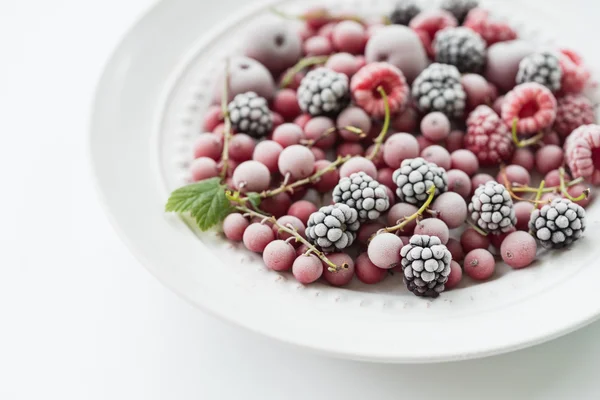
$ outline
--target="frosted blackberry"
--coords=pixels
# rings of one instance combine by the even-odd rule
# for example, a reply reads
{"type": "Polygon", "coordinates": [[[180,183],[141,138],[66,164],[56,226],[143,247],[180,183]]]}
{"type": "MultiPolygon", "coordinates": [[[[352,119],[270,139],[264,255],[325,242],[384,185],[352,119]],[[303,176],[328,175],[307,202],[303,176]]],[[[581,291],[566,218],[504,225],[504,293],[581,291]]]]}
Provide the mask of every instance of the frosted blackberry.
{"type": "Polygon", "coordinates": [[[531,232],[539,241],[543,247],[547,248],[558,249],[569,245],[581,237],[585,229],[586,223],[586,219],[585,210],[579,205],[567,199],[561,198],[553,200],[551,204],[544,205],[540,210],[537,209],[532,212],[529,223],[529,228],[531,232]]]}
{"type": "Polygon", "coordinates": [[[469,12],[469,11],[478,6],[478,0],[443,0],[441,4],[441,8],[448,11],[454,15],[461,24],[469,12]]]}
{"type": "Polygon", "coordinates": [[[412,293],[418,296],[435,298],[439,296],[439,293],[443,292],[450,273],[451,253],[438,237],[425,235],[413,235],[408,244],[402,247],[400,254],[402,258],[401,262],[405,284],[412,293]]]}
{"type": "Polygon", "coordinates": [[[327,68],[321,67],[309,72],[302,80],[298,92],[298,101],[301,109],[313,116],[326,115],[336,115],[349,104],[350,99],[348,78],[345,74],[336,72],[327,68]]]}
{"type": "Polygon", "coordinates": [[[318,211],[311,214],[307,223],[306,234],[307,238],[315,245],[319,247],[326,252],[332,252],[338,250],[342,250],[352,245],[356,237],[356,233],[360,227],[360,223],[358,220],[358,212],[353,208],[341,203],[338,203],[333,205],[321,207],[318,211]]]}
{"type": "Polygon", "coordinates": [[[516,83],[521,84],[527,82],[535,82],[545,86],[553,92],[559,91],[561,87],[562,71],[560,66],[558,57],[550,52],[540,52],[529,55],[520,62],[518,72],[516,78],[516,83]]]}
{"type": "Polygon", "coordinates": [[[421,12],[421,9],[414,0],[398,0],[392,12],[389,17],[392,24],[408,25],[411,19],[421,12]]]}
{"type": "Polygon", "coordinates": [[[362,171],[341,179],[333,191],[333,199],[334,203],[342,203],[357,210],[360,221],[373,220],[379,218],[380,214],[388,210],[389,206],[389,200],[384,186],[362,171]]]}
{"type": "Polygon", "coordinates": [[[433,63],[420,73],[413,83],[412,88],[412,95],[419,109],[424,113],[428,113],[432,111],[439,111],[452,118],[454,117],[458,118],[462,116],[464,112],[466,100],[466,94],[460,82],[460,73],[456,67],[452,65],[433,63]]]}
{"type": "Polygon", "coordinates": [[[432,186],[435,186],[435,197],[447,191],[448,187],[448,178],[445,169],[437,166],[436,164],[428,162],[424,159],[419,157],[419,158],[404,160],[399,169],[393,172],[392,179],[398,187],[396,193],[402,201],[420,206],[425,202],[429,195],[427,193],[432,186]]]}
{"type": "Polygon", "coordinates": [[[232,101],[228,105],[229,116],[233,127],[236,131],[258,138],[265,136],[271,131],[273,124],[273,118],[265,98],[259,96],[254,92],[247,92],[236,95],[232,101]]]}
{"type": "Polygon", "coordinates": [[[507,189],[500,183],[493,181],[489,181],[476,189],[468,208],[472,221],[481,229],[491,234],[499,234],[507,232],[516,224],[516,217],[512,199],[507,189]]]}
{"type": "Polygon", "coordinates": [[[437,33],[433,45],[435,56],[435,61],[440,63],[454,65],[460,72],[465,73],[471,72],[476,73],[481,72],[484,66],[486,57],[486,43],[479,34],[468,28],[460,27],[456,28],[447,28],[437,33]]]}

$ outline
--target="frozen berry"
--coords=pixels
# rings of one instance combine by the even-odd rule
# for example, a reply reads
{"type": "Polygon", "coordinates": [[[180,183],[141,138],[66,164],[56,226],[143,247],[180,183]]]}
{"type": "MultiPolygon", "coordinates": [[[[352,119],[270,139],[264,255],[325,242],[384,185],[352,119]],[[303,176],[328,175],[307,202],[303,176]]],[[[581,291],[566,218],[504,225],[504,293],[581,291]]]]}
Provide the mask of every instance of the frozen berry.
{"type": "Polygon", "coordinates": [[[306,147],[299,145],[294,145],[284,148],[280,155],[278,162],[279,172],[284,176],[288,174],[295,180],[303,179],[309,176],[313,173],[315,160],[312,152],[306,147]]]}
{"type": "Polygon", "coordinates": [[[376,266],[369,258],[367,253],[362,253],[357,257],[355,264],[355,272],[358,279],[362,282],[366,284],[373,284],[381,282],[387,275],[387,271],[376,266]]]}
{"type": "Polygon", "coordinates": [[[223,231],[226,237],[230,240],[238,242],[242,241],[244,232],[250,224],[247,218],[238,213],[231,213],[224,219],[223,224],[223,231]]]}
{"type": "Polygon", "coordinates": [[[291,121],[295,118],[301,114],[301,110],[298,104],[296,93],[293,89],[283,89],[278,91],[273,101],[273,110],[282,116],[285,121],[291,121]]]}
{"type": "Polygon", "coordinates": [[[446,147],[449,152],[453,152],[464,148],[464,137],[465,135],[463,131],[455,130],[450,132],[450,133],[446,139],[446,147]]]}
{"type": "Polygon", "coordinates": [[[506,237],[501,246],[500,251],[501,256],[504,262],[510,266],[516,269],[527,267],[535,260],[537,248],[536,240],[528,232],[519,231],[512,233],[506,237]]]}
{"type": "Polygon", "coordinates": [[[322,276],[323,272],[323,265],[320,259],[311,253],[310,255],[301,255],[297,257],[293,263],[292,268],[292,272],[297,281],[303,284],[307,284],[312,283],[316,281],[322,276]]]}
{"type": "Polygon", "coordinates": [[[516,227],[517,230],[521,230],[525,231],[528,230],[528,225],[531,213],[535,207],[533,204],[527,201],[519,201],[514,204],[515,215],[517,220],[516,227]]]}
{"type": "Polygon", "coordinates": [[[336,124],[340,135],[344,140],[351,141],[361,141],[361,135],[343,128],[347,127],[352,127],[357,128],[366,133],[370,131],[372,126],[371,120],[368,114],[363,109],[354,106],[350,106],[340,113],[337,119],[336,124]]]}
{"type": "Polygon", "coordinates": [[[355,267],[354,261],[347,253],[333,253],[327,255],[329,260],[338,266],[344,265],[345,267],[336,272],[329,271],[328,266],[323,261],[323,277],[331,286],[344,286],[350,283],[354,275],[355,267]]]}
{"type": "Polygon", "coordinates": [[[430,208],[434,212],[436,217],[446,224],[449,229],[457,228],[463,225],[467,218],[467,204],[462,196],[453,192],[447,192],[440,195],[433,203],[430,208]]]}
{"type": "MultiPolygon", "coordinates": [[[[548,187],[559,186],[560,184],[560,173],[558,169],[555,169],[550,171],[546,174],[544,178],[545,182],[545,186],[548,187]]],[[[570,181],[571,179],[571,175],[566,172],[565,171],[564,176],[565,181],[570,181]]]]}
{"type": "Polygon", "coordinates": [[[364,153],[364,155],[366,155],[370,157],[372,157],[371,160],[375,166],[379,169],[387,167],[387,165],[384,160],[384,153],[383,148],[379,148],[381,149],[373,156],[372,156],[375,150],[376,146],[377,145],[373,144],[368,147],[364,153]]]}
{"type": "Polygon", "coordinates": [[[239,133],[232,136],[229,142],[229,157],[234,160],[240,162],[251,160],[255,147],[256,143],[254,139],[248,135],[243,133],[239,133]]]}
{"type": "Polygon", "coordinates": [[[566,139],[564,147],[565,153],[565,161],[571,171],[574,178],[582,177],[596,183],[600,180],[600,125],[591,124],[582,126],[573,131],[571,135],[566,139]]]}
{"type": "Polygon", "coordinates": [[[438,31],[432,44],[435,55],[436,62],[453,65],[462,73],[479,73],[483,68],[485,62],[486,44],[479,34],[468,28],[462,27],[449,27],[438,31]]]}
{"type": "Polygon", "coordinates": [[[290,270],[297,256],[295,249],[292,245],[283,240],[274,240],[265,247],[263,254],[263,260],[268,268],[277,271],[285,271],[290,270]]]}
{"type": "Polygon", "coordinates": [[[467,96],[467,108],[470,110],[474,109],[478,106],[484,104],[489,105],[493,96],[490,90],[490,85],[484,77],[480,75],[472,73],[461,75],[461,83],[467,96]]]}
{"type": "Polygon", "coordinates": [[[549,51],[541,51],[529,55],[521,60],[516,78],[516,83],[520,84],[528,82],[535,82],[543,85],[553,92],[558,92],[560,88],[562,73],[559,63],[558,57],[553,53],[549,51]]]}
{"type": "Polygon", "coordinates": [[[470,11],[478,6],[478,0],[443,0],[441,4],[441,8],[452,13],[461,24],[462,22],[470,11]]]}
{"type": "Polygon", "coordinates": [[[494,274],[495,268],[495,261],[493,255],[488,251],[484,249],[476,249],[471,251],[465,256],[464,263],[464,272],[473,279],[481,281],[487,280],[494,274]]]}
{"type": "Polygon", "coordinates": [[[335,126],[334,122],[328,117],[321,116],[312,118],[307,122],[304,129],[306,138],[315,141],[314,146],[324,149],[329,149],[334,145],[337,138],[337,133],[332,130],[335,126]]]}
{"type": "MultiPolygon", "coordinates": [[[[274,96],[276,91],[276,87],[272,76],[268,69],[261,63],[251,58],[239,56],[233,57],[229,60],[229,69],[228,102],[234,99],[237,95],[249,92],[253,92],[260,96],[270,101],[274,96]]],[[[224,82],[224,73],[223,73],[215,79],[215,84],[213,98],[213,103],[220,104],[222,98],[224,82]]]]}
{"type": "MultiPolygon", "coordinates": [[[[394,170],[391,168],[381,168],[378,172],[378,176],[377,180],[388,188],[392,188],[396,185],[395,184],[393,180],[393,174],[394,170]]],[[[393,195],[390,199],[394,197],[393,195]]]]}
{"type": "Polygon", "coordinates": [[[590,71],[584,63],[582,58],[579,54],[572,50],[562,48],[559,52],[559,60],[562,72],[562,78],[561,87],[564,92],[569,93],[579,93],[584,89],[591,75],[590,71]]]}
{"type": "Polygon", "coordinates": [[[211,158],[205,157],[201,157],[192,161],[190,165],[190,169],[191,177],[193,181],[201,181],[206,179],[215,177],[219,175],[219,169],[216,162],[211,158]]]}
{"type": "Polygon", "coordinates": [[[400,263],[400,251],[403,245],[402,240],[394,234],[390,233],[381,233],[374,237],[369,244],[368,249],[368,254],[369,258],[374,264],[380,268],[387,269],[393,268],[400,263]]]}
{"type": "Polygon", "coordinates": [[[307,224],[309,216],[318,209],[316,205],[309,201],[305,200],[300,200],[293,203],[288,210],[288,214],[297,218],[305,225],[307,224]]]}
{"type": "Polygon", "coordinates": [[[433,63],[424,70],[418,76],[413,83],[411,93],[415,103],[419,109],[424,113],[432,111],[440,111],[452,118],[461,118],[464,113],[466,105],[466,94],[460,82],[460,73],[456,67],[452,65],[437,63],[433,63]]]}
{"type": "Polygon", "coordinates": [[[288,193],[283,192],[274,196],[268,197],[262,200],[260,206],[261,210],[278,218],[285,215],[291,204],[291,199],[288,193]]]}
{"type": "Polygon", "coordinates": [[[348,155],[353,156],[363,156],[365,153],[363,146],[359,143],[353,142],[346,142],[340,143],[337,147],[337,156],[344,156],[348,155]]]}
{"type": "Polygon", "coordinates": [[[276,238],[270,226],[256,222],[249,225],[245,230],[243,236],[243,242],[246,248],[251,251],[258,253],[262,253],[268,244],[272,242],[276,238]]]}
{"type": "MultiPolygon", "coordinates": [[[[331,191],[337,185],[340,178],[340,172],[336,169],[334,169],[322,175],[319,180],[313,183],[313,187],[320,193],[325,193],[331,191]]],[[[314,167],[314,173],[327,168],[331,166],[331,162],[327,160],[320,160],[315,162],[314,167]]]]}
{"type": "Polygon", "coordinates": [[[274,173],[278,171],[278,162],[279,156],[283,149],[283,147],[278,143],[274,141],[270,140],[266,140],[259,143],[255,148],[253,154],[253,160],[257,161],[263,164],[268,168],[270,173],[274,173]]]}
{"type": "Polygon", "coordinates": [[[439,31],[448,28],[456,27],[459,23],[454,16],[448,11],[439,9],[434,9],[421,12],[410,21],[409,25],[414,31],[418,32],[424,46],[426,46],[428,54],[433,57],[435,54],[431,44],[439,31]]]}
{"type": "Polygon", "coordinates": [[[557,99],[557,113],[553,129],[564,139],[568,136],[576,129],[580,126],[585,125],[592,124],[596,122],[594,107],[592,103],[586,96],[570,94],[557,99]]]}
{"type": "Polygon", "coordinates": [[[517,132],[524,135],[533,135],[553,124],[556,116],[557,101],[551,91],[541,84],[533,82],[528,82],[516,86],[505,96],[502,107],[502,118],[507,126],[512,126],[514,120],[517,119],[517,132]]]}
{"type": "Polygon", "coordinates": [[[508,165],[504,170],[504,172],[500,171],[497,176],[496,181],[506,186],[506,181],[509,184],[529,185],[531,181],[531,177],[529,171],[522,167],[518,165],[508,165]]]}
{"type": "Polygon", "coordinates": [[[294,145],[299,144],[304,137],[304,133],[303,129],[299,126],[293,123],[284,123],[275,129],[272,136],[272,140],[278,143],[285,148],[294,145]]]}
{"type": "Polygon", "coordinates": [[[517,230],[514,226],[508,230],[507,231],[500,234],[492,235],[490,235],[490,241],[492,245],[495,249],[500,249],[503,242],[509,234],[513,233],[517,230]]]}
{"type": "Polygon", "coordinates": [[[461,262],[464,258],[464,252],[461,245],[459,240],[452,238],[451,237],[446,245],[452,256],[452,259],[457,262],[461,262]]]}
{"type": "Polygon", "coordinates": [[[332,40],[333,31],[338,22],[336,21],[331,21],[321,27],[318,31],[318,35],[327,38],[328,40],[332,40]]]}
{"type": "Polygon", "coordinates": [[[494,180],[494,179],[495,178],[488,174],[484,173],[479,173],[474,176],[471,179],[472,186],[473,190],[480,186],[481,185],[494,180]]]}
{"type": "Polygon", "coordinates": [[[342,73],[351,78],[362,66],[358,58],[351,54],[342,52],[340,53],[336,53],[330,56],[326,62],[325,67],[330,69],[336,72],[342,73]]]}
{"type": "Polygon", "coordinates": [[[377,179],[377,169],[373,163],[373,162],[363,157],[354,157],[344,163],[339,170],[340,178],[349,177],[352,173],[363,172],[370,176],[374,179],[377,179]]]}
{"type": "Polygon", "coordinates": [[[204,131],[208,132],[212,132],[219,124],[223,122],[223,116],[222,109],[220,105],[212,105],[208,107],[208,108],[203,118],[203,127],[204,131]]]}
{"type": "Polygon", "coordinates": [[[263,164],[257,161],[245,161],[236,168],[232,176],[234,185],[236,189],[242,192],[260,192],[269,188],[271,175],[268,168],[263,164]]]}
{"type": "Polygon", "coordinates": [[[339,73],[324,67],[320,67],[309,71],[302,80],[297,93],[300,108],[305,112],[313,116],[335,116],[347,106],[350,101],[349,90],[349,79],[345,74],[339,73]]]}
{"type": "Polygon", "coordinates": [[[425,219],[418,222],[415,228],[415,235],[425,235],[438,237],[443,244],[447,243],[449,239],[449,231],[448,227],[441,219],[433,218],[428,218],[430,219],[425,219]]]}
{"type": "Polygon", "coordinates": [[[545,174],[552,170],[556,169],[563,165],[564,157],[563,149],[556,145],[546,145],[536,151],[535,157],[535,164],[537,169],[541,174],[545,174]]]}
{"type": "Polygon", "coordinates": [[[482,165],[486,166],[497,165],[502,162],[508,161],[512,156],[515,147],[509,130],[498,115],[489,107],[485,105],[481,105],[469,114],[467,121],[467,132],[464,139],[464,143],[466,148],[476,155],[482,165]]]}
{"type": "Polygon", "coordinates": [[[313,36],[305,41],[303,44],[303,51],[305,55],[309,57],[314,56],[321,56],[328,55],[333,53],[333,46],[331,42],[327,37],[321,36],[313,36]]]}
{"type": "Polygon", "coordinates": [[[429,162],[433,163],[442,168],[449,170],[451,166],[451,158],[449,153],[444,147],[437,145],[432,145],[422,150],[420,156],[429,162]]]}
{"type": "Polygon", "coordinates": [[[445,285],[446,289],[450,290],[454,288],[459,284],[462,279],[462,276],[463,272],[461,266],[454,260],[452,260],[450,266],[450,273],[448,277],[448,279],[445,285]]]}
{"type": "Polygon", "coordinates": [[[420,150],[422,151],[431,146],[435,145],[436,143],[428,139],[422,135],[417,135],[416,138],[420,150]]]}
{"type": "Polygon", "coordinates": [[[420,126],[422,134],[427,138],[435,142],[440,141],[444,139],[449,135],[450,131],[450,122],[447,116],[440,112],[431,112],[424,117],[421,122],[420,126]]]}
{"type": "Polygon", "coordinates": [[[520,61],[527,56],[535,51],[534,47],[530,42],[522,40],[511,40],[513,41],[502,42],[492,45],[488,48],[487,53],[486,70],[484,74],[487,80],[494,84],[502,91],[508,91],[514,87],[519,67],[520,61]]]}
{"type": "MultiPolygon", "coordinates": [[[[394,226],[398,224],[404,220],[402,219],[409,217],[413,215],[417,212],[417,207],[411,204],[407,203],[398,203],[391,207],[387,215],[387,222],[388,226],[394,226]]],[[[416,220],[413,220],[404,226],[402,232],[406,234],[412,234],[416,226],[416,220]]]]}
{"type": "Polygon", "coordinates": [[[464,231],[460,238],[460,242],[464,251],[468,253],[469,252],[475,249],[486,249],[490,246],[490,241],[488,237],[482,235],[473,229],[469,228],[464,231]]]}
{"type": "Polygon", "coordinates": [[[353,54],[363,53],[367,40],[367,36],[364,26],[357,22],[351,20],[347,20],[339,23],[335,26],[332,32],[332,41],[335,48],[338,52],[347,52],[353,54]]]}
{"type": "Polygon", "coordinates": [[[472,176],[478,171],[479,167],[479,162],[477,156],[473,152],[464,149],[460,149],[455,151],[451,153],[451,168],[461,170],[467,174],[467,175],[472,176]]]}
{"type": "Polygon", "coordinates": [[[385,62],[373,62],[363,67],[353,76],[350,86],[352,96],[356,104],[363,109],[370,115],[374,117],[384,117],[386,110],[384,98],[380,92],[380,88],[385,92],[385,96],[391,114],[402,112],[408,103],[409,95],[409,87],[401,70],[389,63],[385,62]]]}
{"type": "Polygon", "coordinates": [[[408,25],[410,20],[420,13],[421,9],[417,3],[413,0],[398,0],[395,4],[394,8],[389,17],[391,24],[408,25]]]}
{"type": "MultiPolygon", "coordinates": [[[[589,193],[589,189],[586,185],[582,184],[575,184],[577,185],[570,186],[567,190],[568,194],[572,197],[577,198],[585,192],[589,193]]],[[[574,202],[584,208],[588,206],[592,199],[592,195],[588,193],[587,198],[574,202]]]]}
{"type": "Polygon", "coordinates": [[[517,32],[509,25],[506,22],[495,19],[489,15],[488,11],[481,8],[474,8],[466,16],[463,26],[467,27],[480,34],[482,38],[486,41],[487,45],[490,46],[498,42],[510,41],[517,38],[517,32]]]}
{"type": "Polygon", "coordinates": [[[402,162],[406,159],[411,159],[419,156],[419,145],[415,137],[407,133],[395,133],[387,138],[383,147],[383,157],[386,164],[391,168],[399,168],[402,162]]]}
{"type": "Polygon", "coordinates": [[[448,188],[449,192],[454,192],[458,194],[464,198],[467,198],[471,193],[473,189],[473,185],[472,181],[469,177],[464,171],[456,169],[452,169],[447,171],[448,181],[448,188]]]}
{"type": "Polygon", "coordinates": [[[518,165],[528,170],[533,170],[535,163],[535,156],[531,150],[527,148],[517,148],[514,153],[510,162],[510,164],[518,165]]]}
{"type": "Polygon", "coordinates": [[[201,133],[198,137],[194,143],[193,147],[194,153],[194,158],[206,157],[210,158],[214,160],[219,160],[221,156],[223,144],[217,135],[210,133],[201,133]]]}
{"type": "MultiPolygon", "coordinates": [[[[298,218],[294,216],[289,215],[285,215],[277,219],[278,224],[287,228],[295,230],[300,236],[305,237],[305,224],[298,218]]],[[[290,233],[280,230],[275,224],[272,228],[276,238],[282,240],[286,240],[293,236],[289,234],[290,233]]]]}
{"type": "Polygon", "coordinates": [[[416,110],[412,107],[407,107],[404,111],[396,116],[392,120],[391,125],[394,131],[399,132],[406,132],[410,133],[415,131],[418,125],[419,116],[416,110]]]}

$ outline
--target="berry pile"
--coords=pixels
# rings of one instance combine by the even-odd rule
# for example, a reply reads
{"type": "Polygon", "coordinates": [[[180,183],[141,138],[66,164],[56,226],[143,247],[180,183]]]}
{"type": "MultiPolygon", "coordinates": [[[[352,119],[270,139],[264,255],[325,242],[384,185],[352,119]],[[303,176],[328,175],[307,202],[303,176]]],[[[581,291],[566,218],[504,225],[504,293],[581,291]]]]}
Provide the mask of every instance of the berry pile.
{"type": "Polygon", "coordinates": [[[355,277],[366,285],[401,276],[407,289],[418,297],[435,297],[459,285],[464,275],[475,281],[490,280],[500,259],[516,270],[535,262],[539,246],[549,251],[568,247],[584,235],[586,223],[585,209],[592,197],[585,183],[600,184],[600,126],[595,124],[594,104],[582,94],[591,76],[580,56],[568,49],[540,49],[519,38],[512,27],[496,19],[475,0],[443,0],[440,9],[428,10],[416,0],[398,0],[385,18],[371,20],[355,15],[338,15],[322,7],[298,16],[275,10],[278,17],[255,27],[244,39],[245,54],[228,59],[214,93],[214,104],[205,112],[202,131],[194,144],[189,185],[173,191],[165,210],[189,214],[203,231],[219,225],[226,237],[263,256],[265,266],[275,271],[290,271],[302,285],[321,279],[334,286],[348,285],[355,277]]]}

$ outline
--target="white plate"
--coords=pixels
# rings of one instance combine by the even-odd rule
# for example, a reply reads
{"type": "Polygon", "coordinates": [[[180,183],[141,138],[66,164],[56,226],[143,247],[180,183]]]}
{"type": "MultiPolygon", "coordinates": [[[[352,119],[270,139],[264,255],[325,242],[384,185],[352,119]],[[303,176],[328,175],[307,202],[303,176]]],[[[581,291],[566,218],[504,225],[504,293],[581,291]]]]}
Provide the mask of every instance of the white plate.
{"type": "MultiPolygon", "coordinates": [[[[202,24],[222,15],[212,13],[207,3],[194,0],[161,2],[138,22],[113,55],[99,84],[93,116],[90,142],[93,166],[100,191],[115,227],[140,261],[163,283],[192,303],[222,318],[276,339],[332,355],[356,359],[389,362],[430,362],[480,357],[526,347],[572,331],[596,319],[600,313],[599,268],[600,249],[594,243],[600,235],[599,205],[589,208],[589,223],[585,237],[570,250],[543,255],[536,265],[518,272],[501,265],[492,281],[448,291],[434,301],[417,298],[406,291],[398,274],[378,285],[368,286],[355,281],[347,288],[333,288],[320,283],[304,287],[288,275],[266,270],[260,257],[227,242],[214,233],[198,234],[176,216],[162,213],[169,191],[183,183],[190,154],[190,141],[200,130],[201,117],[212,92],[212,76],[220,60],[236,46],[236,40],[253,18],[265,12],[266,4],[257,5],[218,24],[218,28],[206,36],[202,24]]],[[[519,2],[519,17],[528,19],[528,29],[521,34],[540,42],[540,32],[557,32],[551,16],[540,17],[539,8],[519,2]],[[533,19],[539,29],[531,29],[533,19]]],[[[515,2],[488,1],[484,5],[500,14],[509,15],[515,2]]],[[[286,7],[300,0],[269,2],[286,7]]],[[[382,7],[369,2],[369,11],[382,7]]],[[[580,41],[576,47],[587,55],[580,41]]]]}

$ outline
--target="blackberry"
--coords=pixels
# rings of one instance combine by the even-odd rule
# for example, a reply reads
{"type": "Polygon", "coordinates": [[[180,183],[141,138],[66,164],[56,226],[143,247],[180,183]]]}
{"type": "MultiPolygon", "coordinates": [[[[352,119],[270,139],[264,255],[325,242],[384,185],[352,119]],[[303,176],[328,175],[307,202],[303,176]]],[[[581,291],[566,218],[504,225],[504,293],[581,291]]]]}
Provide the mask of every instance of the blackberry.
{"type": "Polygon", "coordinates": [[[254,92],[247,92],[236,95],[232,101],[228,105],[228,111],[232,126],[236,131],[245,133],[256,138],[264,137],[271,131],[273,124],[273,118],[265,98],[259,96],[254,92]]]}
{"type": "Polygon", "coordinates": [[[470,72],[477,73],[481,72],[484,66],[486,58],[486,43],[480,35],[469,28],[461,27],[455,28],[447,28],[442,30],[436,34],[433,45],[435,56],[435,61],[440,63],[454,65],[460,72],[465,73],[470,72]]]}
{"type": "Polygon", "coordinates": [[[333,203],[342,203],[357,210],[360,221],[372,220],[376,220],[381,214],[389,209],[389,199],[384,186],[362,171],[341,179],[333,191],[333,203]]]}
{"type": "Polygon", "coordinates": [[[337,114],[348,105],[350,101],[349,86],[348,78],[345,74],[336,72],[327,68],[321,67],[309,72],[302,80],[297,95],[300,108],[305,112],[313,116],[326,115],[333,116],[337,114]]]}
{"type": "Polygon", "coordinates": [[[499,234],[507,232],[516,224],[516,217],[512,199],[509,192],[504,185],[494,181],[490,181],[485,184],[481,185],[476,189],[469,205],[468,209],[471,214],[471,218],[476,225],[483,230],[491,234],[499,234]]]}
{"type": "Polygon", "coordinates": [[[460,118],[464,112],[466,100],[466,94],[460,82],[460,73],[455,66],[437,63],[433,63],[417,76],[412,86],[412,95],[418,107],[422,112],[427,113],[434,111],[439,111],[450,117],[460,118]]]}
{"type": "Polygon", "coordinates": [[[521,60],[516,78],[516,83],[521,84],[527,82],[535,82],[545,86],[553,92],[558,92],[561,87],[562,72],[558,57],[550,52],[538,52],[530,55],[521,60]]]}
{"type": "Polygon", "coordinates": [[[356,237],[356,233],[360,227],[360,223],[358,220],[358,212],[345,204],[338,203],[336,204],[322,207],[317,211],[311,214],[307,223],[306,234],[307,238],[315,245],[319,247],[326,252],[331,252],[344,249],[352,245],[356,237]]]}
{"type": "Polygon", "coordinates": [[[471,9],[478,7],[478,0],[443,0],[441,4],[441,8],[452,13],[461,24],[464,20],[471,9]]]}
{"type": "Polygon", "coordinates": [[[551,204],[544,205],[541,209],[537,209],[532,212],[529,223],[529,228],[533,235],[536,237],[543,247],[550,249],[559,249],[569,245],[580,238],[585,230],[586,222],[586,214],[584,208],[568,199],[561,198],[553,200],[551,204]]]}
{"type": "Polygon", "coordinates": [[[450,273],[451,253],[438,237],[425,235],[413,235],[408,244],[402,247],[400,254],[402,258],[401,262],[405,284],[412,293],[418,296],[435,298],[439,296],[439,293],[443,292],[450,273]]]}
{"type": "Polygon", "coordinates": [[[436,186],[435,195],[436,196],[447,191],[448,187],[447,183],[448,179],[445,169],[437,166],[436,164],[428,162],[424,159],[419,157],[414,159],[407,159],[403,161],[399,169],[394,172],[392,178],[398,187],[396,193],[402,201],[420,206],[425,202],[429,195],[427,193],[432,186],[436,186]]]}
{"type": "Polygon", "coordinates": [[[404,25],[408,26],[411,19],[421,12],[421,9],[414,0],[398,0],[389,18],[392,24],[404,25]]]}

